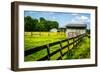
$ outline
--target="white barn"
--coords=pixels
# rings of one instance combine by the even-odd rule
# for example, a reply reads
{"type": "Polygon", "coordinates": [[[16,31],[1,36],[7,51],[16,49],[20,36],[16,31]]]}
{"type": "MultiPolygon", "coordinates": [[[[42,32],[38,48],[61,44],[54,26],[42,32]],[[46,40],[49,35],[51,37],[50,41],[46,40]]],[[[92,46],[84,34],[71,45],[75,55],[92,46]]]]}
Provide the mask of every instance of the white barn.
{"type": "Polygon", "coordinates": [[[49,31],[51,32],[55,32],[59,31],[55,28],[54,28],[49,31]]]}
{"type": "Polygon", "coordinates": [[[66,34],[68,37],[68,38],[76,36],[80,34],[82,34],[86,33],[86,29],[87,25],[85,24],[68,24],[66,27],[67,31],[66,29],[66,34]]]}

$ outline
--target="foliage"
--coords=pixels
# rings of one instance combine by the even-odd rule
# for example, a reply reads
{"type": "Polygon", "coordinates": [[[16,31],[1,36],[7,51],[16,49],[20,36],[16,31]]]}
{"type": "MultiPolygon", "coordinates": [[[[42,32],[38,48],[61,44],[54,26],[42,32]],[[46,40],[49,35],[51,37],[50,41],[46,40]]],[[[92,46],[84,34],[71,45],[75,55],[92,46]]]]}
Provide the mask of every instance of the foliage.
{"type": "Polygon", "coordinates": [[[25,31],[34,31],[36,26],[38,22],[38,20],[37,19],[33,19],[29,16],[28,16],[24,18],[25,22],[25,31]]]}
{"type": "Polygon", "coordinates": [[[24,17],[25,27],[25,31],[29,31],[27,32],[34,31],[50,31],[50,29],[54,28],[58,28],[59,24],[57,21],[52,21],[44,19],[46,18],[40,17],[40,19],[36,19],[29,16],[25,16],[27,17],[24,17]]]}

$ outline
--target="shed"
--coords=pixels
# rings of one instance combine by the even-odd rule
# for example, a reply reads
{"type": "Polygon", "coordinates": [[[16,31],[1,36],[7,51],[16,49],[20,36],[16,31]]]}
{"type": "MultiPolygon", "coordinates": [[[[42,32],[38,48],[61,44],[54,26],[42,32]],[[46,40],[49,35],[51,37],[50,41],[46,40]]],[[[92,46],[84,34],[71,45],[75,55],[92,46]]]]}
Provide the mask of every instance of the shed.
{"type": "Polygon", "coordinates": [[[66,27],[60,27],[59,29],[58,27],[58,32],[65,32],[66,31],[66,27]]]}
{"type": "Polygon", "coordinates": [[[54,28],[49,31],[51,32],[55,32],[59,31],[55,28],[54,28]]]}
{"type": "Polygon", "coordinates": [[[86,33],[86,31],[87,25],[85,24],[67,24],[66,28],[67,30],[66,29],[66,34],[69,38],[72,37],[77,36],[77,35],[86,33]]]}

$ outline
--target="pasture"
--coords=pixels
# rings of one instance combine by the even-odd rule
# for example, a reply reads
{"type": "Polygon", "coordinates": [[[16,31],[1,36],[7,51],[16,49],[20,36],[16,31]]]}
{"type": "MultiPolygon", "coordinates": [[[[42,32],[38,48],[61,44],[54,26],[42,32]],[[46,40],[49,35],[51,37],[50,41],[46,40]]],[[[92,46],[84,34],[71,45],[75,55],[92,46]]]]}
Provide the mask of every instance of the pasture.
{"type": "Polygon", "coordinates": [[[35,47],[39,46],[53,42],[67,38],[66,37],[66,36],[64,32],[25,32],[25,39],[24,37],[25,45],[25,50],[27,50],[33,47],[35,47]]]}
{"type": "MultiPolygon", "coordinates": [[[[25,45],[24,43],[25,50],[29,50],[31,48],[39,46],[53,42],[61,40],[68,38],[67,37],[64,32],[25,32],[25,36],[24,39],[25,45]]],[[[88,37],[84,37],[82,41],[80,43],[78,47],[71,50],[70,49],[70,54],[66,54],[63,58],[64,59],[79,59],[86,58],[90,58],[90,39],[88,37]]],[[[26,58],[23,60],[28,61],[35,61],[40,58],[46,55],[47,55],[47,53],[46,49],[44,49],[40,51],[24,57],[26,58]]],[[[56,45],[50,48],[50,53],[55,52],[53,51],[59,50],[57,49],[61,46],[60,45],[56,45]]],[[[60,56],[60,52],[56,53],[54,56],[50,57],[51,60],[55,60],[56,58],[60,56]]],[[[62,53],[66,53],[64,52],[68,51],[67,48],[66,48],[62,50],[62,53]]],[[[61,44],[64,46],[69,43],[66,42],[61,44]]],[[[70,48],[74,46],[72,45],[71,45],[70,48]]],[[[73,40],[70,40],[71,43],[73,40]]]]}

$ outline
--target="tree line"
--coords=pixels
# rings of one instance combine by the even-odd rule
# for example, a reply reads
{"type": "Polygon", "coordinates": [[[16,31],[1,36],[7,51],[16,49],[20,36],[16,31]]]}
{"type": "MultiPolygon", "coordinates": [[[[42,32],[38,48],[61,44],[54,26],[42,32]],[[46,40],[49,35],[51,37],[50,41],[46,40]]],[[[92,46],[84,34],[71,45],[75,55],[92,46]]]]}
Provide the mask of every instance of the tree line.
{"type": "Polygon", "coordinates": [[[29,16],[25,16],[27,17],[24,17],[24,22],[25,28],[24,26],[25,30],[25,31],[29,32],[36,31],[50,31],[50,29],[54,28],[58,29],[59,23],[56,21],[46,20],[45,18],[41,17],[39,19],[33,18],[29,16]]]}

